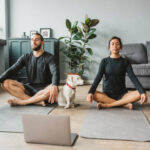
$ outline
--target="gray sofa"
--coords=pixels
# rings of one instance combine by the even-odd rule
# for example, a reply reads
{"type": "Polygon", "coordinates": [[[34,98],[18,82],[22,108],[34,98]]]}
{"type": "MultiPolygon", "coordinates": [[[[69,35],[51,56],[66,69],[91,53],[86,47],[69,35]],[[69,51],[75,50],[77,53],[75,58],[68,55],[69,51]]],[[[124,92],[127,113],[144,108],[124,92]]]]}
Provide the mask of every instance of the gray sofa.
{"type": "MultiPolygon", "coordinates": [[[[132,65],[133,69],[134,72],[136,76],[139,80],[142,85],[145,89],[150,89],[150,41],[148,42],[146,42],[146,46],[143,44],[128,44],[124,45],[122,51],[121,49],[121,54],[122,56],[127,58],[132,65]]],[[[128,76],[128,74],[126,74],[126,84],[127,88],[135,88],[135,87],[131,81],[128,76]]]]}

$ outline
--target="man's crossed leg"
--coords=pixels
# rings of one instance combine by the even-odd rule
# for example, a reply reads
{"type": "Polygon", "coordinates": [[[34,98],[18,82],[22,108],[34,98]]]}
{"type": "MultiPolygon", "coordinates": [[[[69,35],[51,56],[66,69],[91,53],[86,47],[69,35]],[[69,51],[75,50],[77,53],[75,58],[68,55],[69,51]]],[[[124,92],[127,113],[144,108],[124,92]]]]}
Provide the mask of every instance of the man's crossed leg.
{"type": "Polygon", "coordinates": [[[45,104],[45,100],[48,100],[49,103],[54,103],[57,99],[58,94],[58,90],[57,86],[53,85],[49,85],[43,89],[37,92],[35,95],[31,96],[27,94],[26,95],[26,90],[24,86],[19,82],[14,80],[6,79],[8,80],[5,80],[2,84],[2,88],[12,95],[13,96],[14,96],[18,99],[9,99],[8,102],[11,106],[16,105],[22,105],[35,104],[39,104],[43,106],[47,105],[45,104]]]}

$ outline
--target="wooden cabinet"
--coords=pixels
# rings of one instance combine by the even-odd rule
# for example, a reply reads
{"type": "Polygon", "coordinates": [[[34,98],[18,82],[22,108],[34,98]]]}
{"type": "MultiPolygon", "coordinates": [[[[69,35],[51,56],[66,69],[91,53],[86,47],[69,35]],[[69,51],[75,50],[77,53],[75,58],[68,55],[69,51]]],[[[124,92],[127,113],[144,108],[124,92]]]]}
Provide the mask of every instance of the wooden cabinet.
{"type": "MultiPolygon", "coordinates": [[[[10,38],[8,39],[9,51],[9,67],[13,65],[18,59],[18,58],[24,54],[29,53],[32,51],[31,46],[31,41],[30,39],[16,38],[10,38]]],[[[59,66],[59,41],[57,39],[53,38],[47,38],[49,39],[44,39],[44,44],[43,49],[48,52],[54,55],[55,55],[56,59],[56,60],[59,66]]],[[[23,80],[27,77],[26,76],[25,68],[23,68],[23,69],[19,71],[19,72],[15,74],[13,78],[17,78],[19,80],[23,80]]]]}

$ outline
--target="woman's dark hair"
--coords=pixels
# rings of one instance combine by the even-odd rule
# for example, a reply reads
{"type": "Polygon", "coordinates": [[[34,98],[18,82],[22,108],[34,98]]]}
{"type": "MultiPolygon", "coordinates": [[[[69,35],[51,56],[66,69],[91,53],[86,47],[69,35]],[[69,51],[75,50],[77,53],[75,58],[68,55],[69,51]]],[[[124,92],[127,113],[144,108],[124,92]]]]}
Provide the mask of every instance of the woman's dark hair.
{"type": "Polygon", "coordinates": [[[43,36],[39,33],[36,33],[34,34],[40,36],[41,41],[45,41],[44,40],[43,36]]]}
{"type": "Polygon", "coordinates": [[[113,36],[109,41],[108,50],[110,47],[110,43],[112,40],[117,39],[118,40],[120,44],[120,46],[121,50],[123,45],[122,44],[121,38],[117,37],[118,36],[113,36]]]}

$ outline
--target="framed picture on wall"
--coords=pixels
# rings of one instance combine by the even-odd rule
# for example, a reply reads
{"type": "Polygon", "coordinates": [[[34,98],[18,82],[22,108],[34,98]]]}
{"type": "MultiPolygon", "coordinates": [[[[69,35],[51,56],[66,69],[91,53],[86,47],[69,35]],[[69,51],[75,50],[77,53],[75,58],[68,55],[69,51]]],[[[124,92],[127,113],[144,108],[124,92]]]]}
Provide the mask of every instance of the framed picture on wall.
{"type": "Polygon", "coordinates": [[[30,38],[36,33],[38,33],[38,31],[36,30],[31,30],[30,33],[30,38]]]}
{"type": "Polygon", "coordinates": [[[40,33],[43,37],[44,38],[50,38],[52,34],[52,32],[51,28],[40,28],[40,33]]]}

